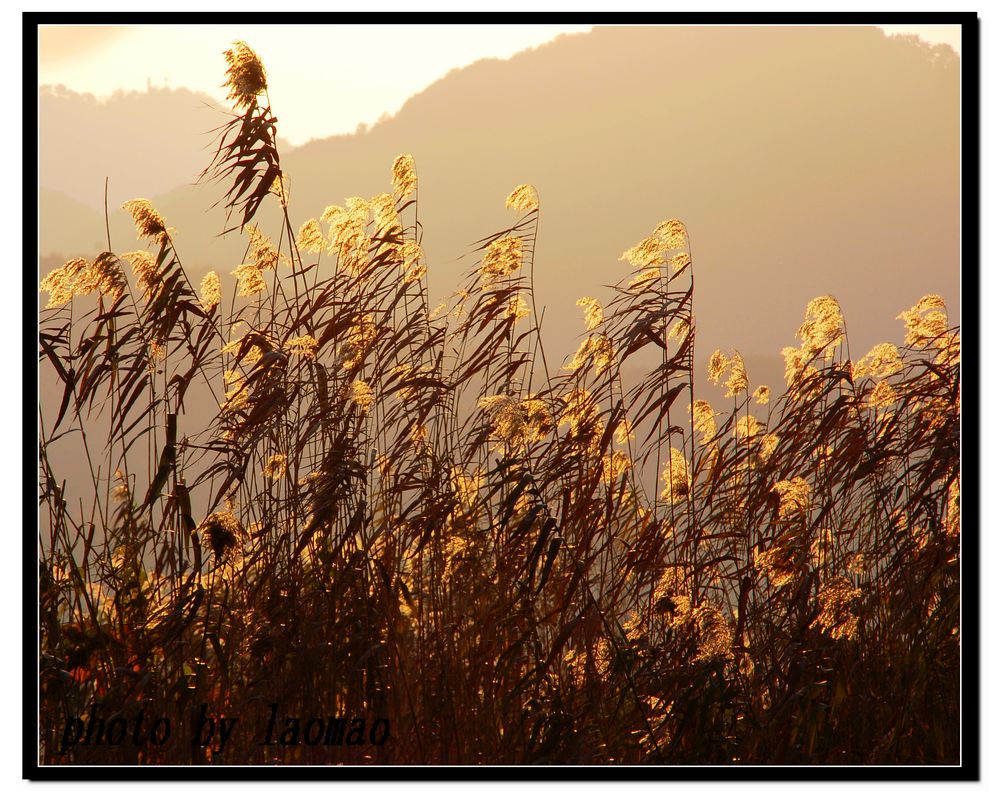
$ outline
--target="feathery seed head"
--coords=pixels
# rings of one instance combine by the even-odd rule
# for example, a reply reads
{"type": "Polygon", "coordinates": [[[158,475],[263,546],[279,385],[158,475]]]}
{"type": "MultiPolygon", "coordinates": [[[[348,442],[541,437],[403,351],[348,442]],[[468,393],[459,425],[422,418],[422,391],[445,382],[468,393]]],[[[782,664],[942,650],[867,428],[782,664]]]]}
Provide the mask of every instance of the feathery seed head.
{"type": "Polygon", "coordinates": [[[215,271],[211,271],[203,277],[200,288],[199,301],[203,309],[207,312],[220,303],[221,299],[221,285],[219,276],[215,271]]]}
{"type": "Polygon", "coordinates": [[[509,301],[506,310],[504,317],[508,319],[513,319],[515,322],[529,315],[530,311],[528,305],[519,293],[509,301]]]}
{"type": "Polygon", "coordinates": [[[591,297],[584,297],[577,300],[576,305],[583,308],[586,328],[590,330],[594,329],[600,325],[603,321],[603,311],[599,301],[591,297]]]}
{"type": "Polygon", "coordinates": [[[715,435],[717,431],[717,425],[715,419],[716,414],[709,403],[703,400],[695,400],[690,408],[690,412],[692,413],[695,431],[702,434],[701,445],[707,444],[715,435]]]}
{"type": "Polygon", "coordinates": [[[722,351],[717,349],[710,357],[708,363],[708,379],[717,384],[722,375],[729,366],[729,360],[722,351]]]}
{"type": "Polygon", "coordinates": [[[213,551],[216,561],[220,562],[231,556],[246,537],[246,533],[233,513],[231,507],[224,510],[215,512],[207,517],[199,527],[204,545],[213,551]]]}
{"type": "Polygon", "coordinates": [[[505,205],[508,209],[512,209],[516,211],[523,212],[530,211],[538,207],[538,202],[537,193],[534,187],[529,184],[521,184],[514,189],[506,198],[505,205]]]}
{"type": "Polygon", "coordinates": [[[401,198],[407,197],[415,191],[417,186],[417,177],[415,171],[415,164],[413,156],[408,154],[401,154],[395,158],[392,168],[394,191],[401,198]]]}
{"type": "Polygon", "coordinates": [[[481,260],[480,273],[483,287],[489,289],[497,279],[509,276],[521,268],[522,256],[522,243],[521,238],[510,236],[493,240],[487,247],[481,260]]]}
{"type": "Polygon", "coordinates": [[[279,478],[285,474],[287,470],[287,456],[284,454],[272,454],[266,461],[262,472],[264,477],[274,479],[279,478]]]}
{"type": "Polygon", "coordinates": [[[267,287],[261,270],[257,264],[242,264],[235,269],[230,273],[238,279],[237,295],[241,297],[255,296],[266,291],[267,287]]]}
{"type": "Polygon", "coordinates": [[[897,397],[895,389],[885,380],[881,380],[873,389],[868,399],[868,406],[879,410],[891,407],[895,404],[897,397]]]}
{"type": "Polygon", "coordinates": [[[632,464],[625,453],[617,450],[610,455],[606,455],[602,457],[601,480],[604,485],[610,487],[615,485],[617,480],[622,476],[630,469],[632,464]]]}
{"type": "Polygon", "coordinates": [[[778,493],[780,497],[779,509],[778,514],[780,518],[787,515],[804,514],[808,508],[810,502],[811,488],[807,481],[801,477],[795,477],[789,480],[778,481],[772,486],[772,490],[778,493]]]}
{"type": "Polygon", "coordinates": [[[87,269],[87,261],[82,258],[77,258],[68,261],[61,266],[48,273],[43,279],[40,285],[40,290],[49,293],[49,300],[46,307],[51,308],[61,306],[70,300],[74,294],[74,288],[80,274],[87,269]]]}
{"type": "Polygon", "coordinates": [[[95,292],[112,299],[112,303],[123,295],[127,287],[125,278],[119,266],[118,258],[111,252],[105,251],[98,255],[85,272],[79,277],[74,289],[74,294],[82,296],[95,292]]]}
{"type": "Polygon", "coordinates": [[[129,262],[136,280],[136,284],[140,291],[148,298],[155,296],[163,280],[155,259],[148,252],[138,251],[123,254],[121,258],[129,262]]]}
{"type": "Polygon", "coordinates": [[[821,609],[818,619],[818,623],[823,631],[835,640],[852,639],[856,636],[859,617],[856,611],[856,602],[861,598],[861,590],[855,588],[849,579],[843,576],[836,576],[822,585],[818,596],[821,609]]]}
{"type": "Polygon", "coordinates": [[[297,243],[298,247],[302,252],[309,253],[320,253],[327,248],[327,242],[323,236],[319,221],[315,219],[310,219],[303,224],[300,228],[297,237],[297,243]]]}
{"type": "Polygon", "coordinates": [[[374,393],[370,385],[362,380],[356,380],[352,382],[350,398],[352,402],[360,407],[363,412],[367,413],[374,401],[374,393]]]}
{"type": "Polygon", "coordinates": [[[862,358],[852,365],[852,376],[855,381],[869,375],[878,379],[883,379],[903,369],[903,364],[896,346],[890,343],[882,343],[875,346],[862,358]]]}
{"type": "Polygon", "coordinates": [[[730,373],[726,383],[727,389],[726,398],[737,397],[746,392],[748,387],[748,380],[742,356],[739,352],[735,352],[733,357],[729,365],[730,373]]]}
{"type": "Polygon", "coordinates": [[[122,206],[132,216],[137,232],[137,237],[151,240],[163,246],[169,238],[164,219],[148,200],[139,198],[125,202],[122,206]]]}
{"type": "Polygon", "coordinates": [[[668,462],[662,473],[662,480],[664,487],[661,493],[661,498],[671,502],[679,502],[689,497],[692,478],[684,454],[675,448],[671,447],[668,462]]]}
{"type": "Polygon", "coordinates": [[[761,429],[761,424],[753,415],[747,415],[738,419],[735,424],[734,429],[735,438],[740,441],[747,441],[760,433],[761,429]]]}
{"type": "Polygon", "coordinates": [[[236,108],[248,108],[256,102],[256,97],[267,90],[266,72],[257,54],[244,42],[239,40],[234,42],[232,48],[223,53],[228,66],[226,72],[226,83],[222,86],[229,88],[228,100],[232,100],[236,108]]]}
{"type": "Polygon", "coordinates": [[[309,335],[302,335],[290,339],[286,341],[285,346],[289,350],[291,354],[303,356],[310,359],[314,359],[318,348],[318,341],[313,337],[309,335]]]}
{"type": "Polygon", "coordinates": [[[644,270],[631,279],[628,284],[629,290],[646,286],[652,282],[660,278],[661,274],[658,266],[644,270]]]}
{"type": "Polygon", "coordinates": [[[844,321],[839,303],[832,296],[823,296],[812,299],[807,305],[805,319],[797,333],[802,342],[802,349],[809,355],[809,359],[822,353],[826,359],[832,359],[837,345],[843,341],[844,331],[844,321]]]}

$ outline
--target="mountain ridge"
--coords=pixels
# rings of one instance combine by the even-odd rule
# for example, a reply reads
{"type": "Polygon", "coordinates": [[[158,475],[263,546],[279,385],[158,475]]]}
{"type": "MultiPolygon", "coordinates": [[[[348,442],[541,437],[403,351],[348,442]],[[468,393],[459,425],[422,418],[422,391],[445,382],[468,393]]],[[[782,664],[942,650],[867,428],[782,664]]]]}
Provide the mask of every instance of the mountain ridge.
{"type": "MultiPolygon", "coordinates": [[[[534,183],[542,200],[535,287],[555,355],[571,353],[582,325],[574,301],[622,278],[629,271],[617,258],[666,218],[681,218],[690,230],[697,283],[695,310],[699,325],[699,360],[717,347],[771,355],[792,342],[807,301],[817,295],[835,295],[843,306],[853,349],[862,353],[877,341],[901,339],[897,313],[931,291],[958,305],[958,56],[918,42],[887,37],[876,28],[603,28],[558,39],[503,60],[487,58],[451,73],[408,100],[396,114],[362,133],[317,139],[282,154],[282,165],[291,178],[290,215],[296,226],[349,196],[387,191],[392,160],[403,151],[416,157],[432,301],[456,288],[469,244],[511,222],[502,200],[517,183],[534,183]]],[[[213,240],[224,225],[220,209],[208,211],[225,192],[220,186],[200,185],[149,194],[177,234],[186,265],[224,272],[237,264],[246,241],[236,236],[213,240]]],[[[119,252],[132,248],[127,215],[113,211],[112,238],[119,252]]],[[[264,228],[277,222],[274,208],[261,211],[264,228]]]]}

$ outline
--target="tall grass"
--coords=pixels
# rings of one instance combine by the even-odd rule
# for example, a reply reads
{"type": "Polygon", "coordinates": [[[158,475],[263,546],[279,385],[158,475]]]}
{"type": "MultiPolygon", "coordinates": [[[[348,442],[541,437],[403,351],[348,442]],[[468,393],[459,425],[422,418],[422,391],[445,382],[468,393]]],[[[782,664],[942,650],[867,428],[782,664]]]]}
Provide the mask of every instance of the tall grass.
{"type": "Polygon", "coordinates": [[[446,305],[429,309],[414,161],[398,157],[386,193],[328,208],[296,229],[291,222],[264,70],[251,50],[239,42],[227,55],[233,113],[205,178],[221,182],[233,230],[247,238],[246,257],[231,277],[189,277],[166,221],[142,199],[126,204],[149,250],[72,260],[42,281],[51,298],[39,330],[41,371],[61,389],[58,404],[39,407],[40,755],[42,763],[953,763],[959,760],[959,339],[938,296],[926,296],[902,316],[907,338],[854,360],[837,302],[826,296],[809,303],[797,346],[786,349],[787,389],[753,388],[739,354],[710,356],[708,376],[694,363],[694,265],[684,225],[668,219],[622,258],[633,268],[604,300],[581,298],[586,340],[562,366],[546,359],[532,284],[540,208],[534,189],[522,184],[507,198],[507,223],[475,245],[478,263],[446,305]],[[271,703],[286,717],[387,718],[392,736],[382,745],[261,745],[271,703]],[[170,717],[174,736],[162,746],[61,745],[68,717],[136,718],[170,717]],[[201,708],[244,721],[221,754],[191,743],[201,708]],[[88,486],[72,497],[54,455],[72,438],[88,470],[88,486]],[[695,391],[712,380],[724,384],[732,408],[718,414],[695,391]],[[282,225],[270,233],[253,225],[263,204],[282,209],[282,225]],[[634,385],[621,379],[638,357],[654,366],[634,385]]]}

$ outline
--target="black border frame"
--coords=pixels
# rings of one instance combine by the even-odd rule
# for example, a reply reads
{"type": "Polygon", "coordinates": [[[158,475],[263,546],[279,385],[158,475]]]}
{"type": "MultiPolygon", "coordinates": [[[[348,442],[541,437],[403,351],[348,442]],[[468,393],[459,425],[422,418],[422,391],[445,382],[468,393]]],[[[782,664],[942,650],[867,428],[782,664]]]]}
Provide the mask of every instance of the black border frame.
{"type": "MultiPolygon", "coordinates": [[[[962,575],[961,764],[955,765],[913,766],[591,766],[383,766],[50,766],[37,764],[38,662],[37,599],[36,530],[26,519],[36,501],[38,364],[37,357],[37,296],[37,250],[30,252],[27,244],[38,242],[38,169],[23,171],[23,365],[25,381],[23,387],[23,468],[24,474],[22,678],[22,779],[45,781],[249,781],[436,781],[980,781],[980,671],[981,611],[979,351],[980,341],[980,26],[977,12],[685,12],[681,13],[493,12],[393,12],[285,13],[241,13],[240,20],[249,24],[379,23],[436,24],[543,23],[555,21],[570,24],[785,24],[957,24],[961,26],[962,67],[961,94],[962,203],[960,227],[963,349],[964,383],[962,458],[966,503],[963,507],[962,575]]],[[[49,24],[218,24],[232,21],[232,13],[22,12],[23,166],[38,166],[38,26],[49,24]]]]}

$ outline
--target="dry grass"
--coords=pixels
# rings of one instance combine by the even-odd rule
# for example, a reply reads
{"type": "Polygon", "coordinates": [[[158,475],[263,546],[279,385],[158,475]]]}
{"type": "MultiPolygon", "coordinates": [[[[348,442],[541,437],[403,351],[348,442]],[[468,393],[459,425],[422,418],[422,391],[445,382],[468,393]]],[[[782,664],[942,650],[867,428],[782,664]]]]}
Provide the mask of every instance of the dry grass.
{"type": "Polygon", "coordinates": [[[707,375],[694,361],[694,269],[683,225],[668,220],[622,258],[635,268],[603,300],[581,299],[585,341],[562,369],[546,361],[531,282],[539,208],[533,188],[521,185],[507,198],[512,224],[478,242],[479,264],[444,309],[428,309],[413,159],[396,160],[391,193],[344,202],[293,228],[263,70],[241,47],[229,57],[234,113],[208,174],[228,186],[225,204],[247,237],[247,255],[232,276],[187,277],[168,224],[146,201],[129,204],[149,251],[71,262],[44,280],[52,302],[40,328],[41,362],[64,392],[54,414],[40,409],[41,762],[47,763],[953,763],[958,761],[959,577],[959,347],[940,298],[926,297],[904,316],[906,344],[881,346],[853,363],[839,306],[829,297],[810,303],[797,345],[786,351],[788,388],[764,393],[749,382],[739,354],[713,356],[708,374],[726,387],[732,408],[717,414],[694,394],[707,375]],[[389,718],[392,736],[383,746],[260,746],[271,702],[285,715],[389,718]],[[174,735],[164,746],[59,747],[67,717],[87,716],[92,706],[105,717],[170,717],[174,735]],[[81,499],[70,499],[50,452],[62,438],[78,440],[93,482],[81,499]],[[244,721],[220,756],[190,743],[200,705],[244,721]],[[282,205],[285,224],[270,235],[252,227],[262,203],[282,205]],[[641,354],[657,364],[640,383],[625,387],[621,368],[641,354]],[[191,401],[208,390],[218,407],[210,413],[191,401]]]}

